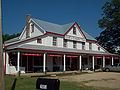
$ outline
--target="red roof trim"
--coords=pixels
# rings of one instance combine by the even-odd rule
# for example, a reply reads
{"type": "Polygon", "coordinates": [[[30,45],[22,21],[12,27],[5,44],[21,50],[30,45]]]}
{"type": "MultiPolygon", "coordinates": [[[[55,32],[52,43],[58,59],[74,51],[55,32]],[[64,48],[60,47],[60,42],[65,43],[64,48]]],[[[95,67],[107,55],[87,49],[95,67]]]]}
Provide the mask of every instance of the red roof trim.
{"type": "Polygon", "coordinates": [[[87,38],[87,42],[91,42],[96,43],[98,42],[95,40],[88,40],[87,38]]]}
{"type": "Polygon", "coordinates": [[[75,22],[65,33],[64,35],[66,35],[72,28],[75,24],[75,22]]]}
{"type": "Polygon", "coordinates": [[[5,46],[5,48],[6,48],[13,45],[17,44],[28,41],[39,37],[42,36],[46,35],[47,33],[44,34],[36,37],[31,38],[18,42],[5,46]]]}

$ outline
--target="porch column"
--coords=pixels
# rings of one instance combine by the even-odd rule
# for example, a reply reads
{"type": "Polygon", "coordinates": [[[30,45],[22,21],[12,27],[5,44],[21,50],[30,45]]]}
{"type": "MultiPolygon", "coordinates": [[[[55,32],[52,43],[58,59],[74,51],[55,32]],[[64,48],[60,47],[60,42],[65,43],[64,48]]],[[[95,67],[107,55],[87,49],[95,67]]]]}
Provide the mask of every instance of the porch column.
{"type": "Polygon", "coordinates": [[[6,53],[6,64],[8,64],[9,60],[9,56],[7,51],[6,53]]]}
{"type": "Polygon", "coordinates": [[[112,65],[114,65],[114,61],[112,56],[112,65]]]}
{"type": "Polygon", "coordinates": [[[46,63],[46,53],[44,53],[43,58],[43,71],[45,74],[46,69],[45,71],[46,63]]]}
{"type": "Polygon", "coordinates": [[[103,56],[103,67],[105,67],[105,56],[103,56]]]}
{"type": "Polygon", "coordinates": [[[66,65],[65,67],[66,63],[66,55],[64,53],[64,66],[63,70],[65,73],[66,69],[66,65]]]}
{"type": "Polygon", "coordinates": [[[81,58],[81,54],[79,57],[79,70],[82,70],[82,65],[81,58]]]}
{"type": "Polygon", "coordinates": [[[4,73],[9,74],[9,62],[8,64],[9,60],[9,57],[8,52],[5,52],[6,56],[6,65],[5,69],[6,67],[6,72],[4,73]]]}
{"type": "Polygon", "coordinates": [[[20,63],[20,52],[18,50],[17,55],[17,69],[18,73],[20,70],[20,65],[19,67],[20,63]]]}
{"type": "Polygon", "coordinates": [[[95,70],[94,63],[94,59],[95,59],[93,55],[92,57],[92,61],[93,65],[92,63],[93,71],[95,70]]]}
{"type": "Polygon", "coordinates": [[[6,66],[5,63],[6,65],[5,60],[5,56],[6,58],[5,54],[5,50],[3,53],[3,59],[4,71],[4,75],[6,72],[5,73],[6,69],[5,70],[6,66]]]}

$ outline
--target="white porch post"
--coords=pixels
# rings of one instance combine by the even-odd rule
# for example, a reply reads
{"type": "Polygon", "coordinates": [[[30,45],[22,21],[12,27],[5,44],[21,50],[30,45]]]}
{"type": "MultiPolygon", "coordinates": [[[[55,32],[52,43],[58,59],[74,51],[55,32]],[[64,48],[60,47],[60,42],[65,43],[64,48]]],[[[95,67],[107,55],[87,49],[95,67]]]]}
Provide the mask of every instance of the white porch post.
{"type": "Polygon", "coordinates": [[[46,53],[44,53],[43,58],[43,71],[45,74],[46,69],[45,71],[46,63],[46,53]]]}
{"type": "Polygon", "coordinates": [[[66,60],[66,55],[64,53],[64,66],[63,70],[65,73],[66,69],[66,65],[65,67],[66,63],[65,64],[66,60]]]}
{"type": "Polygon", "coordinates": [[[112,65],[114,65],[114,61],[112,56],[112,65]]]}
{"type": "Polygon", "coordinates": [[[17,70],[19,73],[20,69],[20,52],[18,50],[17,55],[17,70]]]}
{"type": "Polygon", "coordinates": [[[105,67],[105,56],[103,56],[103,67],[105,67]]]}
{"type": "Polygon", "coordinates": [[[9,60],[9,57],[8,52],[4,52],[6,53],[6,74],[9,74],[9,62],[8,64],[9,60]]]}
{"type": "Polygon", "coordinates": [[[94,56],[92,56],[92,64],[93,62],[92,66],[93,64],[92,68],[93,66],[93,72],[95,68],[94,67],[94,56]]]}
{"type": "Polygon", "coordinates": [[[9,56],[7,51],[6,53],[6,64],[8,64],[9,60],[9,56]]]}
{"type": "Polygon", "coordinates": [[[81,54],[79,57],[79,70],[82,70],[82,65],[81,54]]]}

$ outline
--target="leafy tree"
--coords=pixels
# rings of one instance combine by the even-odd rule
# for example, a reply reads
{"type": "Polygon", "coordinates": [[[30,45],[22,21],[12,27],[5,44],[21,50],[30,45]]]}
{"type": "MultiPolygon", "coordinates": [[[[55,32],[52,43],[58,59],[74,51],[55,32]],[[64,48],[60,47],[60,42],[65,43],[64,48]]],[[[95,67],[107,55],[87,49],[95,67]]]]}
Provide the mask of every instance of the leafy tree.
{"type": "Polygon", "coordinates": [[[120,55],[120,0],[110,0],[106,2],[102,8],[103,12],[102,17],[103,18],[98,21],[99,27],[103,29],[104,31],[101,32],[99,37],[97,37],[98,43],[101,45],[107,50],[112,53],[119,53],[120,55]]]}
{"type": "Polygon", "coordinates": [[[7,34],[3,34],[3,42],[7,41],[8,40],[19,36],[21,34],[19,33],[15,34],[11,34],[13,35],[7,34]]]}

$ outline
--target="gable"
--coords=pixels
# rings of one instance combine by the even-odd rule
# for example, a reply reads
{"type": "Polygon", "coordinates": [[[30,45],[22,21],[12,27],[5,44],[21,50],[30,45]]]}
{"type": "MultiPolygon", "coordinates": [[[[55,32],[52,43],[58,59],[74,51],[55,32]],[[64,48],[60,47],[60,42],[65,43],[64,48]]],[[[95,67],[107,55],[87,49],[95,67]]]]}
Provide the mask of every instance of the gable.
{"type": "MultiPolygon", "coordinates": [[[[30,23],[30,29],[29,27],[30,33],[30,38],[33,37],[39,36],[44,34],[44,31],[35,23],[31,20],[30,23]],[[32,30],[32,26],[34,28],[33,32],[32,30]],[[35,25],[33,26],[31,25],[35,25]]],[[[25,26],[22,33],[21,32],[20,39],[26,39],[26,26],[25,26]]]]}
{"type": "Polygon", "coordinates": [[[83,33],[80,29],[78,25],[75,23],[74,23],[66,33],[65,35],[65,39],[78,41],[85,42],[86,40],[86,39],[83,33]]]}

